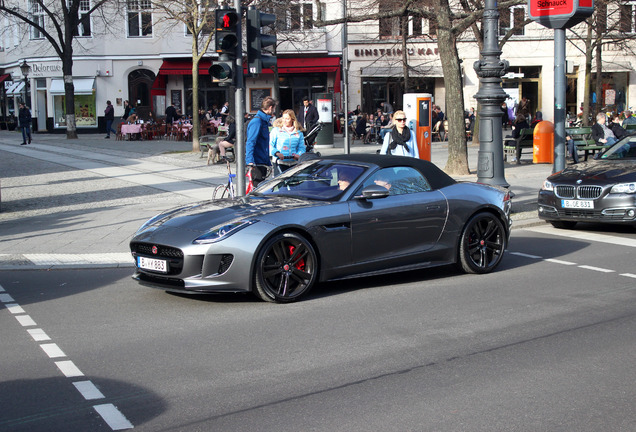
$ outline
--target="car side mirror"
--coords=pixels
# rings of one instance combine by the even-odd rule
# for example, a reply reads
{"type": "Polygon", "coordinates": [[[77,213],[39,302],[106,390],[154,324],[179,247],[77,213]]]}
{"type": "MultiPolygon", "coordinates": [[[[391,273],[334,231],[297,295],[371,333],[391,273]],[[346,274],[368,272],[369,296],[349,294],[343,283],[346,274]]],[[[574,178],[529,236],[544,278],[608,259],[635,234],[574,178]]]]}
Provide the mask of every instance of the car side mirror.
{"type": "Polygon", "coordinates": [[[369,185],[362,189],[361,194],[354,198],[361,199],[373,199],[384,198],[389,196],[389,190],[382,186],[377,185],[369,185]]]}

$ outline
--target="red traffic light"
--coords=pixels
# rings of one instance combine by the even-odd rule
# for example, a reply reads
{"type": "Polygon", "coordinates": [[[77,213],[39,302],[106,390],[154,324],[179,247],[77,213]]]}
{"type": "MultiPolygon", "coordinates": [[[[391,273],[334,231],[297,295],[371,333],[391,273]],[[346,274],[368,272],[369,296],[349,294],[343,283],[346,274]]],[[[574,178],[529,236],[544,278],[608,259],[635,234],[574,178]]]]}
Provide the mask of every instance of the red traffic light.
{"type": "Polygon", "coordinates": [[[239,16],[235,10],[227,10],[217,9],[216,12],[216,29],[222,31],[235,30],[236,27],[239,21],[239,16]]]}

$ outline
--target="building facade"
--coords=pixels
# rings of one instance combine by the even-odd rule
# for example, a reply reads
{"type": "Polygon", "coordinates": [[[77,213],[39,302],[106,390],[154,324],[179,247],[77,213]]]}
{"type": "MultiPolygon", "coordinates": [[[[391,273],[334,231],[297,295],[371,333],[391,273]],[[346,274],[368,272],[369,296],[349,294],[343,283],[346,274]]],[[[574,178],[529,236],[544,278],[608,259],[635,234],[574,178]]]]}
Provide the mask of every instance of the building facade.
{"type": "MultiPolygon", "coordinates": [[[[478,43],[468,30],[459,38],[458,49],[462,61],[463,95],[447,95],[436,36],[436,23],[422,18],[392,18],[348,24],[345,33],[341,24],[318,28],[314,24],[320,12],[324,21],[382,11],[378,3],[328,0],[317,9],[313,1],[293,1],[285,7],[273,10],[277,17],[278,76],[270,70],[246,79],[245,111],[255,113],[263,96],[278,94],[281,109],[298,109],[304,96],[333,93],[334,112],[344,111],[344,72],[348,77],[347,96],[349,110],[360,104],[364,112],[374,112],[385,100],[400,109],[406,81],[409,92],[432,93],[435,103],[445,109],[447,97],[463,97],[466,109],[477,106],[474,96],[478,91],[479,80],[472,66],[479,58],[478,43]]],[[[75,109],[78,131],[95,131],[104,129],[103,115],[107,99],[113,102],[116,117],[124,114],[124,101],[131,101],[141,116],[162,116],[171,102],[185,114],[192,114],[192,37],[183,23],[167,22],[149,0],[133,0],[122,3],[126,11],[105,10],[104,17],[93,16],[81,21],[74,44],[73,80],[75,88],[75,109]]],[[[65,95],[61,61],[42,33],[8,17],[0,15],[4,28],[0,45],[0,115],[4,120],[16,114],[18,102],[24,100],[31,107],[36,131],[64,131],[66,127],[65,95]],[[25,61],[32,68],[25,79],[19,67],[25,61]]],[[[553,83],[554,55],[553,31],[533,23],[517,30],[504,46],[501,58],[510,62],[510,70],[503,80],[503,87],[510,96],[510,109],[524,96],[530,100],[532,114],[542,110],[545,119],[553,119],[554,92],[553,83]]],[[[636,105],[636,77],[633,65],[636,59],[630,49],[610,47],[603,49],[602,95],[594,95],[593,102],[606,109],[618,111],[636,105]]],[[[585,65],[584,44],[567,31],[568,89],[566,110],[576,116],[584,99],[585,65]]],[[[225,101],[235,102],[230,90],[211,81],[208,70],[215,55],[211,52],[199,64],[199,100],[201,108],[221,107],[225,101]]],[[[502,13],[500,20],[500,35],[526,18],[525,6],[519,6],[502,13]]],[[[53,28],[35,1],[26,1],[30,18],[47,28],[53,28]]],[[[633,36],[634,24],[623,22],[628,12],[623,12],[620,30],[633,36]]],[[[89,9],[92,1],[84,0],[81,8],[89,9]]]]}

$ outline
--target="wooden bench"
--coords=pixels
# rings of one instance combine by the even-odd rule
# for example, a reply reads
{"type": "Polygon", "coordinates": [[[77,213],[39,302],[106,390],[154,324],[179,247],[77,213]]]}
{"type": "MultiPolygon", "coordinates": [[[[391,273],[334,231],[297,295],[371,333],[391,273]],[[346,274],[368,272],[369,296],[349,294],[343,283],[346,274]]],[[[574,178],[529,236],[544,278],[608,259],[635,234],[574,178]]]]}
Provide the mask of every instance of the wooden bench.
{"type": "Polygon", "coordinates": [[[523,148],[533,148],[533,128],[525,128],[520,131],[518,138],[513,138],[509,137],[504,139],[504,161],[507,161],[509,156],[514,155],[516,158],[516,164],[521,164],[520,160],[523,148]]]}
{"type": "Polygon", "coordinates": [[[577,149],[577,151],[584,151],[584,160],[587,161],[590,155],[594,155],[596,151],[602,150],[605,146],[597,144],[591,137],[592,133],[592,127],[577,127],[575,128],[566,128],[565,132],[566,136],[569,136],[573,139],[577,149]]]}

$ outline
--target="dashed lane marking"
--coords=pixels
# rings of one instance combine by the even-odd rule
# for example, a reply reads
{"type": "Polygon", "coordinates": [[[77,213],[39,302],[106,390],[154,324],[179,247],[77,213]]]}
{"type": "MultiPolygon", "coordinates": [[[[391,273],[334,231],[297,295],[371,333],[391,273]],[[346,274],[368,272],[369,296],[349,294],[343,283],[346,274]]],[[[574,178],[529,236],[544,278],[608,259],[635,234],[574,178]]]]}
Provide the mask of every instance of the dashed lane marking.
{"type": "MultiPolygon", "coordinates": [[[[101,404],[99,405],[94,405],[93,409],[99,414],[112,430],[117,430],[130,429],[134,427],[118,409],[114,404],[101,404]]],[[[0,302],[16,319],[23,327],[36,327],[36,323],[0,284],[0,302]]],[[[89,380],[72,381],[74,386],[83,397],[88,401],[106,398],[97,387],[89,380]]],[[[66,378],[75,378],[84,377],[84,373],[70,360],[62,360],[53,362],[66,378]]],[[[46,353],[49,358],[56,359],[67,358],[67,356],[55,342],[39,344],[40,348],[46,353]]],[[[40,328],[29,328],[27,331],[35,342],[40,342],[49,341],[52,339],[40,328]]]]}

